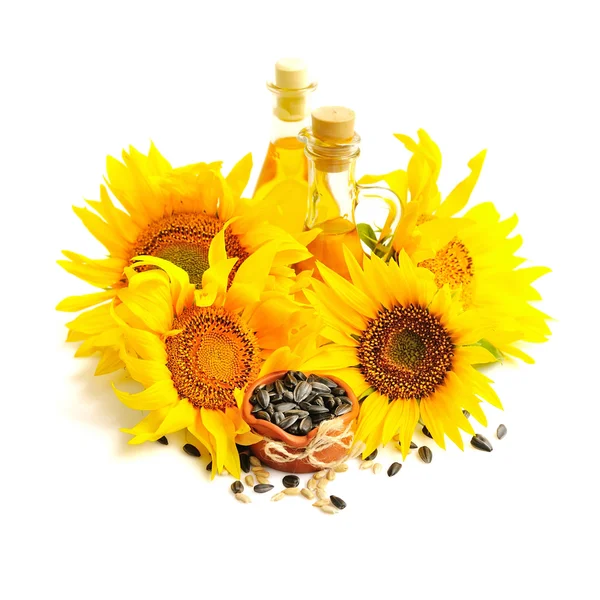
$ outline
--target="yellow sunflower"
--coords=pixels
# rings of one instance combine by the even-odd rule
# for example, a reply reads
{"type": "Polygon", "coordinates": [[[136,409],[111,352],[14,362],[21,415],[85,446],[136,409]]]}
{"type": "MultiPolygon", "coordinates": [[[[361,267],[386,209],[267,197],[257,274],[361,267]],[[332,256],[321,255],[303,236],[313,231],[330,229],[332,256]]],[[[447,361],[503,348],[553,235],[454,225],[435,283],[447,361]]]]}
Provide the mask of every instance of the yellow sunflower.
{"type": "Polygon", "coordinates": [[[415,426],[420,419],[441,447],[445,447],[445,435],[462,449],[461,430],[473,435],[474,431],[461,409],[467,409],[483,426],[488,423],[479,402],[484,400],[501,409],[501,404],[487,377],[472,366],[494,361],[492,354],[477,344],[485,332],[477,311],[464,311],[458,298],[451,294],[448,286],[437,287],[432,273],[415,265],[403,250],[397,262],[393,260],[387,263],[375,256],[365,260],[362,269],[349,251],[345,250],[346,260],[352,279],[348,281],[325,266],[318,264],[324,282],[312,281],[313,289],[304,292],[326,324],[322,334],[331,341],[305,362],[303,368],[329,373],[346,381],[363,400],[355,438],[365,443],[363,457],[398,435],[403,455],[408,452],[415,426]]]}
{"type": "Polygon", "coordinates": [[[281,369],[296,368],[301,364],[303,348],[313,337],[317,321],[312,307],[296,304],[289,294],[265,289],[277,250],[277,242],[267,243],[252,254],[240,265],[231,281],[230,276],[239,260],[226,255],[227,230],[223,230],[212,240],[208,256],[210,267],[203,274],[201,290],[192,285],[186,271],[164,260],[154,257],[137,257],[135,266],[124,269],[129,285],[117,290],[117,300],[111,309],[122,336],[121,357],[133,379],[141,383],[147,389],[135,394],[115,390],[120,400],[130,408],[151,411],[134,428],[122,430],[133,435],[132,444],[158,440],[164,435],[187,429],[212,455],[213,476],[226,468],[235,478],[240,476],[239,458],[235,443],[250,444],[261,439],[251,433],[240,412],[240,405],[246,386],[264,374],[281,369]],[[153,270],[139,271],[140,267],[153,266],[153,270]]]}
{"type": "Polygon", "coordinates": [[[272,242],[276,250],[271,269],[269,286],[288,290],[296,285],[290,265],[311,257],[305,246],[311,239],[312,233],[299,234],[296,238],[278,228],[268,224],[266,215],[258,208],[253,208],[241,196],[249,177],[252,164],[250,155],[243,158],[226,177],[220,173],[220,163],[201,163],[174,169],[152,144],[147,156],[132,148],[123,154],[123,163],[110,156],[107,160],[107,187],[100,186],[100,201],[86,201],[91,209],[74,207],[76,213],[88,229],[107,249],[109,257],[93,260],[75,252],[63,251],[66,259],[57,262],[70,273],[103,290],[96,293],[67,298],[58,304],[57,310],[76,312],[101,304],[68,323],[68,341],[88,341],[78,352],[78,357],[103,350],[97,374],[108,372],[122,366],[116,347],[106,345],[107,337],[96,339],[99,334],[105,333],[110,317],[110,302],[129,281],[123,274],[133,257],[140,255],[154,256],[169,261],[185,270],[192,284],[199,286],[208,265],[208,254],[210,243],[226,222],[231,222],[224,235],[227,255],[238,259],[230,272],[230,280],[249,257],[267,242],[272,242]],[[109,195],[110,190],[125,210],[115,206],[109,195]]]}
{"type": "Polygon", "coordinates": [[[542,299],[531,283],[551,270],[545,267],[521,267],[526,260],[515,255],[522,243],[521,235],[510,236],[517,224],[517,216],[502,221],[492,202],[483,203],[472,208],[461,217],[454,216],[464,209],[478,180],[485,158],[484,150],[468,161],[471,173],[453,189],[443,201],[437,183],[441,165],[441,152],[425,131],[420,130],[418,143],[407,136],[395,135],[412,154],[407,171],[396,171],[383,175],[366,177],[365,181],[385,181],[402,199],[404,211],[392,242],[395,253],[405,250],[415,262],[433,273],[438,287],[448,284],[453,293],[460,288],[460,297],[463,307],[478,310],[489,321],[490,327],[486,339],[501,352],[529,362],[534,362],[519,346],[520,342],[545,342],[550,332],[547,322],[549,317],[533,306],[530,302],[542,299]]]}

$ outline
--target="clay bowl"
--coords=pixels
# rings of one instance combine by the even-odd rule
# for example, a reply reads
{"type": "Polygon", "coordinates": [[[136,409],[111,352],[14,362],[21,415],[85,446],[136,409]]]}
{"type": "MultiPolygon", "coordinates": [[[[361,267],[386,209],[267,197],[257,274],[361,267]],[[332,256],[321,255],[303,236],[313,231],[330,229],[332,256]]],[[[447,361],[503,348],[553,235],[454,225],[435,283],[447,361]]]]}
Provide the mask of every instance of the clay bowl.
{"type": "MultiPolygon", "coordinates": [[[[247,388],[242,405],[242,416],[254,432],[277,441],[285,443],[289,449],[296,449],[300,452],[304,450],[317,433],[317,427],[304,436],[299,436],[290,434],[271,422],[255,418],[251,411],[253,407],[250,403],[250,399],[257,386],[271,383],[285,375],[287,371],[280,371],[263,376],[247,388]]],[[[265,440],[252,445],[252,452],[266,465],[277,470],[293,473],[304,473],[313,472],[319,470],[305,459],[288,462],[277,462],[267,457],[264,451],[265,440]]],[[[344,429],[358,417],[359,408],[358,399],[346,383],[336,377],[324,375],[346,391],[346,395],[352,402],[352,410],[339,418],[344,429]]],[[[316,454],[315,458],[321,462],[334,463],[342,459],[345,452],[343,448],[334,446],[316,454]]]]}

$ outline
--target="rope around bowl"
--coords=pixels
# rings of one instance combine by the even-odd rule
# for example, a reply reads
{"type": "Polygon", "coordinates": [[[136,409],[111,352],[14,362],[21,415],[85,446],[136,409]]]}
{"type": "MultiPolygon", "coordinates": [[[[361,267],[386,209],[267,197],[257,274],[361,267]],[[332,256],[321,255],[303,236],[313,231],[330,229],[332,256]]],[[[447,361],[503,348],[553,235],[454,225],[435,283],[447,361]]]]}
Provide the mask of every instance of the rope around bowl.
{"type": "Polygon", "coordinates": [[[263,449],[267,457],[274,462],[287,463],[297,460],[305,460],[311,465],[319,469],[330,468],[345,460],[348,450],[352,447],[354,436],[352,429],[352,423],[348,424],[344,430],[339,430],[340,424],[338,419],[333,419],[320,423],[316,435],[302,452],[282,442],[264,436],[265,444],[263,449]],[[335,463],[329,462],[323,462],[317,459],[316,455],[337,445],[345,451],[343,457],[335,463]]]}

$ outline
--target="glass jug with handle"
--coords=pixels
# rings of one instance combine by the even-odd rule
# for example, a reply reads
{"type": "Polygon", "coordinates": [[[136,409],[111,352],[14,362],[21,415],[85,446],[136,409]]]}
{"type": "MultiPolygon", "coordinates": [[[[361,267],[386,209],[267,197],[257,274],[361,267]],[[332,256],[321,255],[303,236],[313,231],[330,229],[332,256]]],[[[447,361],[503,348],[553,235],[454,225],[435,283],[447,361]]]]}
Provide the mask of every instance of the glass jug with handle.
{"type": "MultiPolygon", "coordinates": [[[[355,115],[352,110],[344,107],[329,106],[316,109],[312,114],[312,127],[306,127],[298,135],[298,139],[304,143],[308,164],[308,201],[304,229],[317,229],[321,231],[308,247],[314,258],[299,263],[298,270],[315,269],[315,260],[319,260],[346,278],[350,278],[344,257],[343,246],[347,247],[361,265],[365,254],[356,223],[358,204],[364,206],[367,199],[377,199],[385,202],[388,214],[378,239],[372,240],[372,244],[379,244],[385,236],[394,230],[400,219],[401,203],[397,195],[389,189],[376,186],[359,185],[355,178],[355,164],[360,152],[360,137],[354,130],[355,115]]],[[[316,268],[313,276],[320,278],[316,268]]]]}

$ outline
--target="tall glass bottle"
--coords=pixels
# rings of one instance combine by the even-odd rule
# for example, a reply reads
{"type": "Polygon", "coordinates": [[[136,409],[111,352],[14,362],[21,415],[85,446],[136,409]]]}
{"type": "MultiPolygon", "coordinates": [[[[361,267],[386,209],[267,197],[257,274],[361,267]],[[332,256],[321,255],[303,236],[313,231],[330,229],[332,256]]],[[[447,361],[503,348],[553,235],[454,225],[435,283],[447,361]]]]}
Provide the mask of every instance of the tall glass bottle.
{"type": "Polygon", "coordinates": [[[289,231],[302,231],[304,224],[308,178],[308,170],[303,143],[297,139],[298,132],[309,124],[310,116],[309,96],[316,88],[317,84],[309,81],[308,73],[305,63],[299,59],[280,59],[275,66],[275,81],[267,83],[267,88],[273,93],[273,113],[270,142],[254,193],[254,202],[275,200],[269,222],[280,226],[289,231]]]}
{"type": "MultiPolygon", "coordinates": [[[[301,131],[297,138],[305,145],[305,153],[308,159],[308,190],[305,221],[305,230],[319,228],[320,233],[308,247],[314,258],[299,264],[299,269],[315,268],[315,260],[319,260],[346,278],[350,278],[344,257],[343,246],[347,247],[361,264],[364,256],[363,247],[356,227],[357,207],[367,199],[379,199],[380,208],[382,199],[389,212],[389,224],[393,231],[399,220],[401,211],[401,203],[395,193],[385,187],[358,185],[355,176],[356,161],[360,153],[360,136],[354,131],[355,113],[346,107],[322,107],[312,112],[312,126],[301,131]]],[[[317,270],[314,275],[319,277],[317,270]]]]}

